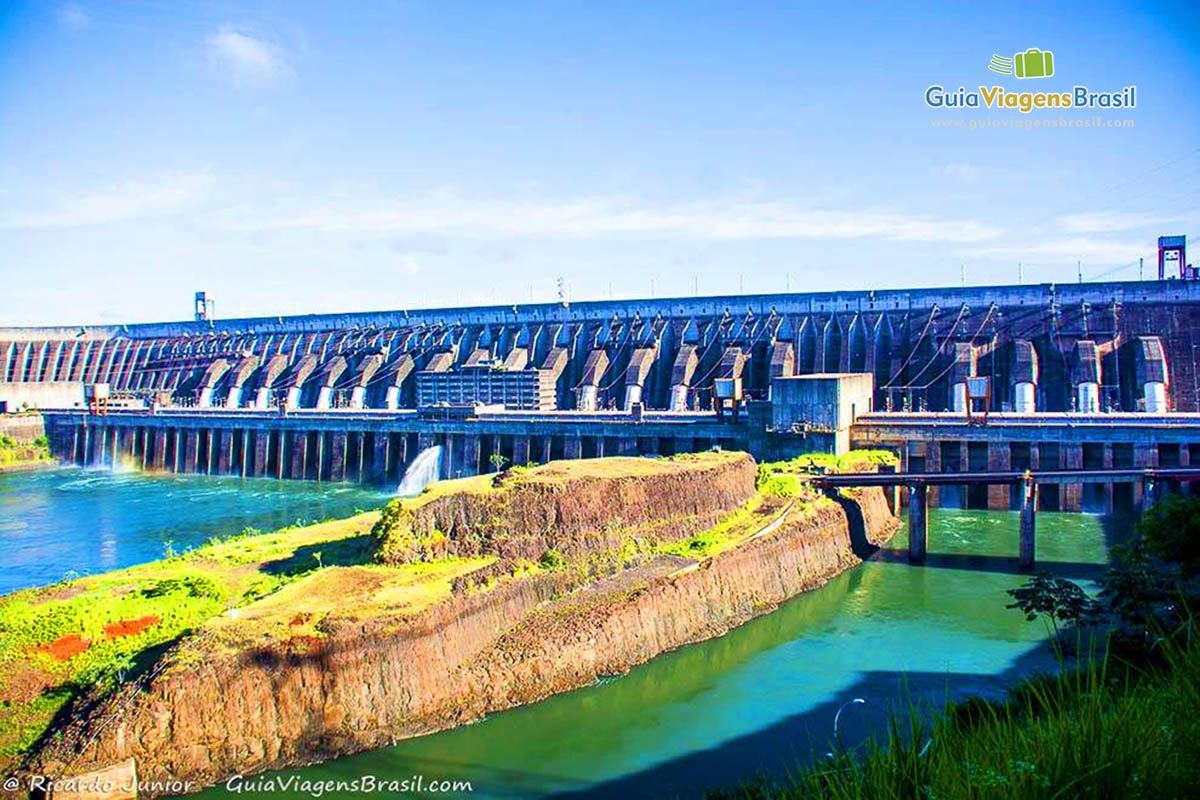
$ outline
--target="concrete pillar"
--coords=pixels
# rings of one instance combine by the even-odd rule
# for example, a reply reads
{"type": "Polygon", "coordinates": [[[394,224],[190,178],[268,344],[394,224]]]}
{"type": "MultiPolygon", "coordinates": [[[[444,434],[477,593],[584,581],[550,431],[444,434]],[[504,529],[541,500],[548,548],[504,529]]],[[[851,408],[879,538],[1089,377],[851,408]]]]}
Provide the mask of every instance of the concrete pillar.
{"type": "Polygon", "coordinates": [[[289,410],[294,409],[298,407],[301,391],[301,386],[292,386],[287,392],[284,403],[285,408],[289,410]]]}
{"type": "Polygon", "coordinates": [[[389,464],[389,436],[385,433],[376,433],[372,450],[370,466],[370,482],[375,483],[382,483],[386,480],[389,464]]]}
{"type": "Polygon", "coordinates": [[[967,385],[965,382],[953,383],[951,388],[952,402],[951,407],[955,413],[965,413],[967,409],[968,398],[967,385]]]}
{"type": "Polygon", "coordinates": [[[1143,481],[1142,511],[1145,511],[1155,506],[1161,500],[1161,482],[1153,478],[1147,477],[1143,481]]]}
{"type": "Polygon", "coordinates": [[[568,435],[564,437],[564,445],[563,449],[564,455],[564,459],[580,459],[582,456],[582,437],[577,435],[568,435]]]}
{"type": "MultiPolygon", "coordinates": [[[[942,471],[940,441],[935,439],[928,440],[925,446],[926,472],[937,473],[942,471]]],[[[940,487],[927,487],[926,496],[926,504],[928,508],[938,507],[940,503],[940,487]]]]}
{"type": "MultiPolygon", "coordinates": [[[[1011,469],[1011,447],[1008,441],[988,443],[988,470],[993,471],[1006,471],[1011,469]]],[[[1010,487],[1006,484],[988,485],[988,508],[992,510],[1007,510],[1011,508],[1010,487]]]]}
{"type": "Polygon", "coordinates": [[[197,407],[202,408],[209,408],[212,404],[213,387],[209,386],[201,389],[197,404],[197,407]]]}
{"type": "Polygon", "coordinates": [[[1032,570],[1035,565],[1035,532],[1037,497],[1037,485],[1031,476],[1022,480],[1018,487],[1021,493],[1019,546],[1019,565],[1021,569],[1032,570]]]}
{"type": "MultiPolygon", "coordinates": [[[[1063,484],[1060,490],[1060,507],[1061,511],[1078,512],[1082,509],[1082,493],[1083,485],[1078,483],[1063,484]]],[[[1083,448],[1082,443],[1074,442],[1064,443],[1064,461],[1063,468],[1069,470],[1078,470],[1083,468],[1083,448]]]]}
{"type": "Polygon", "coordinates": [[[325,472],[326,441],[329,435],[324,431],[318,431],[316,438],[315,477],[316,481],[320,482],[326,477],[325,472]]]}
{"type": "Polygon", "coordinates": [[[686,411],[688,407],[688,387],[684,385],[676,385],[671,387],[670,411],[686,411]]]}
{"type": "Polygon", "coordinates": [[[1076,403],[1077,411],[1081,413],[1092,414],[1100,413],[1100,399],[1099,384],[1094,382],[1084,382],[1077,385],[1076,390],[1076,403]]]}
{"type": "Polygon", "coordinates": [[[1167,412],[1165,385],[1161,382],[1153,381],[1149,381],[1144,384],[1145,411],[1148,413],[1162,414],[1167,412]]]}
{"type": "Polygon", "coordinates": [[[348,408],[356,410],[361,409],[365,406],[364,405],[366,387],[362,386],[355,386],[352,390],[348,408]]]}
{"type": "Polygon", "coordinates": [[[199,430],[190,429],[183,432],[184,444],[184,452],[181,471],[188,473],[195,473],[198,468],[198,454],[199,430]]]}
{"type": "Polygon", "coordinates": [[[444,441],[440,466],[440,478],[449,478],[454,476],[460,462],[462,446],[462,435],[449,433],[444,435],[443,440],[444,441]]]}
{"type": "Polygon", "coordinates": [[[254,403],[254,407],[261,410],[265,410],[269,407],[270,393],[270,387],[261,387],[257,389],[254,403]]]}
{"type": "Polygon", "coordinates": [[[579,391],[579,397],[578,410],[583,411],[596,411],[598,404],[598,388],[595,386],[583,386],[579,391]]]}
{"type": "Polygon", "coordinates": [[[261,429],[256,432],[251,473],[254,477],[260,477],[265,474],[268,461],[269,446],[270,440],[270,431],[261,429]]]}
{"type": "Polygon", "coordinates": [[[157,471],[164,471],[166,468],[166,458],[168,438],[168,432],[166,428],[159,428],[154,430],[153,435],[154,439],[152,464],[152,468],[157,471]]]}
{"type": "Polygon", "coordinates": [[[213,431],[213,438],[217,443],[218,449],[215,460],[217,474],[222,475],[232,474],[232,455],[234,430],[223,429],[219,431],[213,431]]]}
{"type": "Polygon", "coordinates": [[[386,391],[385,404],[385,408],[389,410],[394,410],[398,409],[399,405],[400,388],[396,386],[389,386],[386,391]]]}
{"type": "Polygon", "coordinates": [[[347,446],[347,434],[342,432],[335,432],[329,436],[330,456],[329,481],[343,481],[345,477],[345,461],[347,446]]]}
{"type": "Polygon", "coordinates": [[[1034,383],[1028,382],[1017,382],[1014,388],[1014,410],[1018,413],[1031,414],[1036,412],[1036,387],[1034,383]]]}
{"type": "Polygon", "coordinates": [[[530,440],[528,436],[515,435],[513,441],[513,466],[524,466],[528,464],[530,460],[530,440]]]}
{"type": "MultiPolygon", "coordinates": [[[[1133,467],[1140,469],[1151,469],[1158,467],[1158,449],[1155,443],[1145,444],[1140,443],[1133,446],[1133,467]]],[[[1143,481],[1135,481],[1133,491],[1133,503],[1135,508],[1147,508],[1153,505],[1153,502],[1147,502],[1143,496],[1145,487],[1143,481]]]]}
{"type": "Polygon", "coordinates": [[[103,466],[105,429],[99,425],[94,424],[89,427],[90,435],[88,465],[103,466]]]}
{"type": "Polygon", "coordinates": [[[927,486],[923,484],[909,485],[909,563],[919,564],[925,562],[927,547],[927,486]]]}
{"type": "MultiPolygon", "coordinates": [[[[1102,512],[1111,514],[1114,510],[1114,484],[1110,482],[1101,485],[1102,495],[1102,512]]],[[[1102,445],[1102,467],[1105,469],[1113,469],[1113,449],[1111,443],[1106,443],[1102,445]]]]}
{"type": "Polygon", "coordinates": [[[290,435],[292,440],[292,450],[290,462],[290,470],[286,477],[299,480],[306,478],[306,466],[308,442],[308,435],[302,431],[284,433],[280,435],[290,435]]]}
{"type": "Polygon", "coordinates": [[[636,456],[639,454],[637,438],[626,436],[620,439],[618,445],[618,454],[625,456],[636,456]]]}
{"type": "MultiPolygon", "coordinates": [[[[485,464],[481,463],[482,454],[481,437],[477,434],[468,434],[461,437],[462,443],[461,459],[458,463],[458,474],[465,476],[480,474],[485,471],[491,471],[495,469],[491,463],[485,464]]],[[[514,465],[516,445],[514,441],[514,465]]],[[[528,447],[528,440],[526,439],[526,451],[528,447]]]]}
{"type": "Polygon", "coordinates": [[[315,407],[317,409],[329,409],[331,403],[332,387],[324,386],[319,388],[318,396],[315,407]]]}

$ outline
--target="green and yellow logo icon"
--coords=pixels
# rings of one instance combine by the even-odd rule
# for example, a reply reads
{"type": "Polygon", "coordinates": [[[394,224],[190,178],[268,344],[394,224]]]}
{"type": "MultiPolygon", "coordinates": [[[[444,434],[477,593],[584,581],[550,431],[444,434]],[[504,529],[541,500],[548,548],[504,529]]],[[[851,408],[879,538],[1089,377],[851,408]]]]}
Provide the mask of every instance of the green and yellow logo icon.
{"type": "Polygon", "coordinates": [[[1052,51],[1042,51],[1036,48],[1031,48],[1023,53],[1018,53],[1010,58],[997,55],[993,55],[988,68],[996,73],[1015,75],[1018,79],[1051,77],[1054,73],[1054,60],[1052,51]]]}

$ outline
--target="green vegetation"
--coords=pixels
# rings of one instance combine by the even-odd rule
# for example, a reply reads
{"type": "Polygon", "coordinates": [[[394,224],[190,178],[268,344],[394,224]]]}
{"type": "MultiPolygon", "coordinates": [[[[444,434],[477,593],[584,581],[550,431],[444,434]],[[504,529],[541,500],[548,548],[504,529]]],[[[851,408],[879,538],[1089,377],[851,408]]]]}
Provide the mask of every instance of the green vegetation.
{"type": "Polygon", "coordinates": [[[1072,650],[1078,665],[1019,684],[1001,702],[974,698],[939,711],[913,706],[895,713],[884,737],[868,741],[858,753],[836,745],[832,757],[816,758],[785,783],[761,779],[710,795],[714,797],[779,798],[934,798],[1190,797],[1200,785],[1200,646],[1194,642],[1195,619],[1190,611],[1200,600],[1192,530],[1200,518],[1199,500],[1172,496],[1145,514],[1130,545],[1114,549],[1114,562],[1103,579],[1100,593],[1092,598],[1071,581],[1038,574],[1024,586],[1009,591],[1013,607],[1032,619],[1045,618],[1055,635],[1053,643],[1064,667],[1072,650]],[[1096,656],[1096,641],[1102,641],[1103,657],[1096,656]]]}
{"type": "Polygon", "coordinates": [[[895,467],[899,461],[891,451],[877,450],[853,450],[841,456],[820,453],[806,454],[789,460],[761,463],[757,470],[757,488],[760,493],[773,496],[815,498],[816,493],[807,489],[807,478],[814,473],[876,471],[880,466],[895,467]]]}
{"type": "Polygon", "coordinates": [[[52,586],[20,591],[0,599],[0,757],[13,758],[26,750],[44,731],[56,713],[72,699],[95,688],[102,690],[139,674],[166,646],[200,629],[230,609],[246,606],[312,574],[320,565],[313,555],[319,547],[324,565],[367,562],[369,555],[365,534],[377,515],[373,512],[348,519],[263,534],[249,529],[228,539],[215,541],[183,555],[104,574],[79,578],[73,575],[52,586]]]}
{"type": "Polygon", "coordinates": [[[51,460],[48,438],[43,435],[27,445],[20,444],[12,437],[6,434],[0,434],[0,467],[22,463],[51,460]]]}
{"type": "Polygon", "coordinates": [[[861,757],[843,752],[832,759],[819,759],[784,786],[761,779],[711,797],[778,798],[1058,798],[1069,797],[1124,798],[1189,797],[1200,784],[1200,647],[1185,648],[1172,643],[1162,649],[1163,666],[1138,670],[1101,659],[1088,661],[1083,667],[1021,684],[1002,703],[976,699],[933,714],[919,707],[894,718],[883,741],[870,741],[861,757]]]}

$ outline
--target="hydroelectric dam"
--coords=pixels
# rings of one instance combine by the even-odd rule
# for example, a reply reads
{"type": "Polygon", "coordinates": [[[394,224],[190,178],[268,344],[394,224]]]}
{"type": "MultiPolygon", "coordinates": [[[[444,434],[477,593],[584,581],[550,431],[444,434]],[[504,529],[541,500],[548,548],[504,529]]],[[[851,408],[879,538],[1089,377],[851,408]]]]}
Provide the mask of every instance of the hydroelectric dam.
{"type": "MultiPolygon", "coordinates": [[[[745,295],[406,310],[214,320],[201,292],[189,322],[0,329],[0,410],[37,409],[56,459],[81,465],[119,464],[146,470],[394,484],[422,450],[441,446],[440,476],[465,476],[507,465],[618,454],[666,455],[715,448],[747,450],[760,461],[867,446],[894,450],[904,473],[1110,470],[1112,482],[1059,479],[1040,488],[1038,509],[1107,511],[1141,505],[1146,484],[1127,471],[1200,466],[1200,375],[1197,371],[1200,283],[1186,279],[1148,281],[745,295]]],[[[929,486],[923,504],[998,509],[1021,508],[1019,486],[965,482],[929,486]]]]}

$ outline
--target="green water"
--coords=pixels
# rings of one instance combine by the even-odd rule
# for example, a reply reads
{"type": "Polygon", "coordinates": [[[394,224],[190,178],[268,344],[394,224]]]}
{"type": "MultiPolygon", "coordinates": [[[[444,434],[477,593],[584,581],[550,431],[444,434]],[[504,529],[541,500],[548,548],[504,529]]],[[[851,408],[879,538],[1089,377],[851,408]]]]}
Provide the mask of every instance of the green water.
{"type": "MultiPolygon", "coordinates": [[[[571,795],[594,797],[669,797],[698,795],[707,787],[728,785],[758,771],[783,771],[815,749],[827,750],[838,708],[858,697],[867,702],[846,707],[839,726],[842,742],[850,746],[880,726],[889,704],[906,697],[939,703],[964,694],[997,694],[1024,674],[1053,667],[1042,626],[1005,607],[1005,590],[1025,581],[1016,571],[1017,519],[1013,513],[938,510],[931,513],[928,565],[913,568],[904,561],[904,533],[863,565],[720,638],[664,654],[628,674],[444,733],[402,742],[396,746],[268,776],[278,781],[379,779],[470,780],[474,797],[520,798],[571,795]]],[[[1037,557],[1042,567],[1085,582],[1099,574],[1115,524],[1091,515],[1039,514],[1037,557]]],[[[218,786],[200,796],[210,798],[235,794],[218,786]]],[[[334,790],[324,797],[362,797],[358,792],[334,790]]],[[[266,796],[297,796],[292,792],[265,792],[266,796]]]]}

